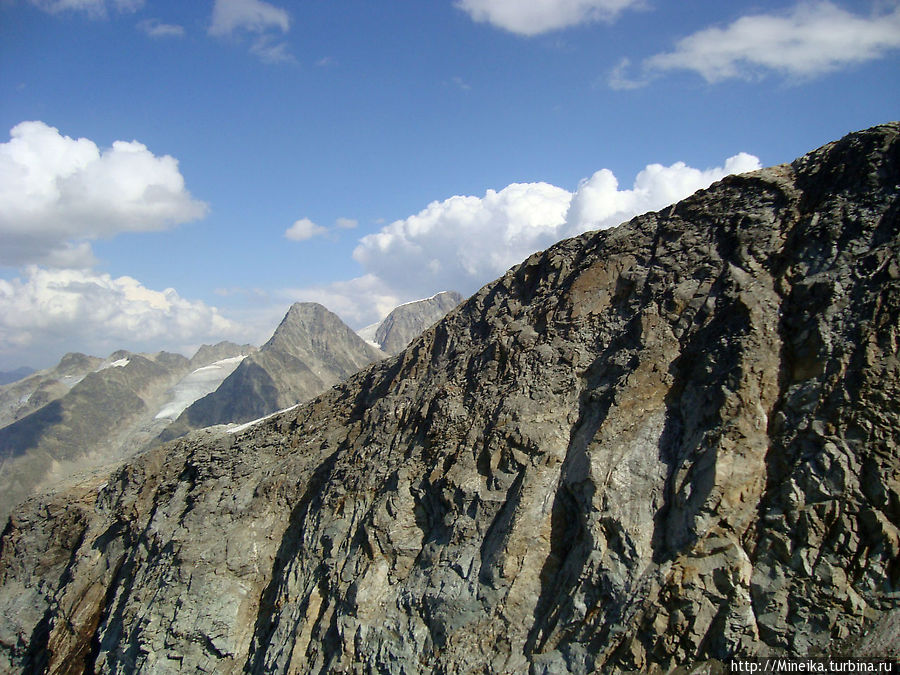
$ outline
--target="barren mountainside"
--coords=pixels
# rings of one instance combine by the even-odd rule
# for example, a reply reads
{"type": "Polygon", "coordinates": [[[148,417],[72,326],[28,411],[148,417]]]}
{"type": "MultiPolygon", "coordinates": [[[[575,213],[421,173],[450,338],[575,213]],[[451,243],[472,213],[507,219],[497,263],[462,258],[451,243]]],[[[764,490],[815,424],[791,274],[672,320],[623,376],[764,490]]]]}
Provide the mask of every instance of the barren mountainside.
{"type": "Polygon", "coordinates": [[[401,305],[390,312],[386,318],[378,325],[374,335],[374,341],[387,353],[393,355],[399,353],[417,336],[436,322],[463,301],[463,297],[455,291],[443,291],[431,297],[401,305]]]}
{"type": "Polygon", "coordinates": [[[99,475],[22,505],[11,517],[0,541],[0,672],[514,673],[665,672],[683,664],[755,654],[882,654],[900,644],[900,457],[900,124],[893,123],[845,137],[787,165],[730,177],[661,212],[647,214],[611,230],[583,234],[536,254],[474,295],[397,356],[372,365],[307,404],[233,434],[205,430],[143,454],[110,475],[99,475]]]}

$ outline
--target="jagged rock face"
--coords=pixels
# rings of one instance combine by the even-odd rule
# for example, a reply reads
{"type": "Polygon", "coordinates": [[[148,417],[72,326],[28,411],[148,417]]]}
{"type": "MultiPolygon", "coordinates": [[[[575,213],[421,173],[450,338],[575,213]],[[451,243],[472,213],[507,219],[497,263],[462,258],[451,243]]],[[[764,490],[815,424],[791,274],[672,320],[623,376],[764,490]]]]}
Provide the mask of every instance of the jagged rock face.
{"type": "Polygon", "coordinates": [[[676,205],[608,231],[583,235],[536,254],[464,303],[397,357],[374,365],[308,404],[233,435],[205,431],[143,455],[112,475],[75,485],[65,494],[30,502],[13,515],[0,543],[0,669],[25,672],[381,672],[404,673],[662,671],[690,661],[782,652],[799,655],[896,648],[900,536],[900,368],[897,345],[900,322],[900,125],[892,124],[850,136],[788,165],[728,178],[676,205]],[[860,636],[873,626],[877,641],[860,636]]]}
{"type": "Polygon", "coordinates": [[[443,291],[431,297],[402,305],[391,311],[378,327],[375,333],[375,341],[386,353],[394,355],[399,353],[416,337],[439,320],[463,301],[463,297],[455,291],[443,291]]]}
{"type": "Polygon", "coordinates": [[[317,303],[294,303],[269,341],[246,359],[222,383],[218,389],[189,406],[159,437],[164,441],[180,437],[192,430],[220,424],[246,422],[310,399],[369,364],[385,357],[383,353],[369,345],[335,315],[317,303]]]}

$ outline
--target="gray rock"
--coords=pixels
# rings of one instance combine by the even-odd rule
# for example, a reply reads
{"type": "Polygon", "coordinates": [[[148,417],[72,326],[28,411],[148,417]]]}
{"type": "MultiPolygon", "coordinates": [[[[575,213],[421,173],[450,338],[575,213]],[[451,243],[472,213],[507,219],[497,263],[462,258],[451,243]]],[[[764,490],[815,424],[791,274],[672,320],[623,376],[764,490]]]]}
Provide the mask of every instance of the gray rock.
{"type": "Polygon", "coordinates": [[[461,305],[397,356],[371,366],[305,405],[232,434],[209,429],[144,454],[108,475],[94,475],[60,493],[29,501],[13,513],[0,541],[0,670],[12,672],[453,673],[721,672],[731,656],[840,654],[856,643],[872,654],[896,636],[900,510],[900,361],[897,356],[900,319],[900,123],[850,135],[787,165],[727,178],[672,207],[609,230],[575,237],[534,255],[461,305]]]}

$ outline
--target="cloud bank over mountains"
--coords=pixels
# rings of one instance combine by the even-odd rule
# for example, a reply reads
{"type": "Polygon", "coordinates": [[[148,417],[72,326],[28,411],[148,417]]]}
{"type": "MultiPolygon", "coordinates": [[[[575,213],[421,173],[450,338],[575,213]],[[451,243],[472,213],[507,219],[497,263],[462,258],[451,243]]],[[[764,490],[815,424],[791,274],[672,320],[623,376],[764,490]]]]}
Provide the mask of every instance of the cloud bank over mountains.
{"type": "Polygon", "coordinates": [[[0,357],[10,354],[53,354],[58,359],[64,352],[79,351],[102,356],[124,346],[133,350],[157,351],[161,348],[191,351],[200,344],[242,334],[243,329],[204,303],[183,298],[172,288],[159,291],[148,289],[131,277],[114,278],[107,274],[75,269],[51,270],[29,265],[22,276],[9,280],[0,279],[0,357]]]}
{"type": "Polygon", "coordinates": [[[366,274],[346,282],[289,291],[297,299],[322,302],[353,324],[360,325],[373,322],[398,303],[450,289],[469,294],[535,252],[563,238],[594,229],[608,229],[644,212],[661,209],[728,175],[762,168],[757,158],[744,152],[727,159],[721,166],[699,171],[680,162],[667,166],[651,163],[635,177],[631,188],[621,189],[613,172],[603,168],[579,183],[574,192],[546,183],[514,183],[500,190],[489,190],[482,196],[455,196],[431,203],[418,213],[383,227],[379,232],[363,236],[352,254],[366,274]]]}
{"type": "Polygon", "coordinates": [[[89,270],[96,262],[89,242],[121,233],[159,231],[204,217],[209,207],[190,195],[173,156],[157,157],[138,141],[117,141],[102,151],[92,140],[71,138],[41,121],[19,123],[10,131],[10,140],[0,146],[0,266],[20,269],[20,277],[0,280],[0,357],[12,353],[40,356],[79,349],[99,354],[125,345],[158,349],[162,343],[169,349],[241,335],[244,329],[202,302],[183,299],[172,287],[159,292],[145,287],[129,276],[116,278],[89,270]]]}

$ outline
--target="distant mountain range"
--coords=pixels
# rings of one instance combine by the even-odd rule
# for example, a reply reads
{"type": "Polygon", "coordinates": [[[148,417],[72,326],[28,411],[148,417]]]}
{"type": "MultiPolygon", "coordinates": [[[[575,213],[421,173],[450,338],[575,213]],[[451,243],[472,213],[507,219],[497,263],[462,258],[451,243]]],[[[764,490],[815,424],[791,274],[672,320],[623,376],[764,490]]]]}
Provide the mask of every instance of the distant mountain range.
{"type": "Polygon", "coordinates": [[[215,391],[194,402],[160,436],[161,441],[179,437],[192,430],[219,424],[245,422],[309,399],[369,364],[384,358],[386,354],[367,343],[333,313],[317,303],[296,303],[290,309],[270,339],[257,352],[246,359],[222,383],[215,391]]]}
{"type": "MultiPolygon", "coordinates": [[[[105,359],[78,353],[66,354],[55,367],[31,373],[19,380],[0,387],[0,520],[5,519],[10,508],[36,490],[53,485],[61,478],[132,456],[145,448],[204,427],[247,422],[312,398],[371,363],[386,358],[389,354],[364,339],[323,306],[314,303],[293,304],[268,342],[260,348],[226,342],[202,346],[191,359],[172,353],[138,354],[118,350],[105,359]]],[[[462,300],[458,293],[448,292],[397,307],[372,332],[393,353],[462,300]]]]}
{"type": "Polygon", "coordinates": [[[4,425],[0,430],[0,519],[5,518],[9,508],[41,486],[50,485],[58,479],[133,455],[159,434],[190,401],[185,401],[186,383],[195,398],[216,387],[244,356],[255,351],[255,346],[221,343],[213,347],[205,346],[190,360],[181,355],[164,352],[143,355],[119,350],[105,359],[78,354],[68,354],[53,368],[39,371],[20,381],[0,388],[0,420],[4,425]],[[200,385],[197,376],[200,372],[207,375],[200,385]]]}

